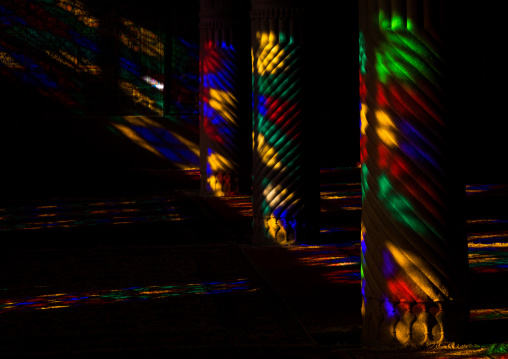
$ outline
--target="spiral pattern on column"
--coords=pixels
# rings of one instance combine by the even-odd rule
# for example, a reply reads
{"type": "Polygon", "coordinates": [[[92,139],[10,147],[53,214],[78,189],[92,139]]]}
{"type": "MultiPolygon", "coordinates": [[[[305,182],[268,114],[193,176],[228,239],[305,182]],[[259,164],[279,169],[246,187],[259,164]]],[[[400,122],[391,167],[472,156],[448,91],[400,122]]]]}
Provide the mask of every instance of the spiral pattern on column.
{"type": "Polygon", "coordinates": [[[447,125],[444,84],[445,62],[440,26],[442,17],[438,2],[399,0],[395,1],[369,0],[361,8],[361,38],[364,63],[360,64],[361,83],[361,135],[363,207],[362,214],[362,293],[364,300],[364,341],[395,341],[401,343],[447,341],[447,333],[453,337],[457,331],[452,324],[444,325],[442,321],[443,306],[448,307],[447,316],[457,323],[464,323],[463,301],[466,293],[467,263],[465,235],[457,214],[460,191],[454,175],[449,145],[450,134],[447,125]]]}
{"type": "Polygon", "coordinates": [[[253,202],[254,228],[254,242],[268,242],[285,244],[295,242],[302,225],[300,218],[303,207],[303,169],[301,156],[302,148],[302,122],[301,93],[302,89],[301,66],[301,47],[291,27],[298,10],[292,9],[271,9],[269,12],[258,11],[253,14],[253,64],[253,202]]]}
{"type": "Polygon", "coordinates": [[[201,160],[202,192],[220,196],[228,196],[238,194],[238,181],[241,157],[239,126],[240,109],[237,95],[238,91],[237,52],[229,40],[224,34],[232,30],[208,24],[208,28],[202,29],[202,44],[200,70],[201,84],[200,88],[201,126],[200,144],[201,160]]]}

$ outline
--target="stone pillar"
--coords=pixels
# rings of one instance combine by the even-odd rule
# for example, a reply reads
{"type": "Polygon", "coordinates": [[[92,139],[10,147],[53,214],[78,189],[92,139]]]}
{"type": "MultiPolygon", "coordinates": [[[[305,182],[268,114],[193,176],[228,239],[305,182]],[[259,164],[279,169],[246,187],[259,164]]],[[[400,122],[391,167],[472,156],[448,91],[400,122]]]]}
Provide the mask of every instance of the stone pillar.
{"type": "Polygon", "coordinates": [[[309,139],[304,130],[304,107],[303,102],[305,94],[303,71],[303,22],[304,10],[299,1],[267,0],[252,0],[251,20],[252,44],[253,137],[253,244],[288,244],[303,240],[309,225],[308,201],[306,187],[310,167],[305,157],[309,139]]]}
{"type": "Polygon", "coordinates": [[[248,67],[243,68],[243,56],[248,61],[249,54],[239,51],[242,42],[239,20],[241,10],[237,0],[200,0],[200,153],[201,195],[232,196],[249,190],[250,184],[251,157],[250,138],[251,127],[250,112],[244,110],[250,106],[243,90],[242,73],[246,75],[245,82],[249,87],[248,67]]]}
{"type": "Polygon", "coordinates": [[[450,111],[447,105],[447,64],[444,0],[361,0],[360,5],[360,66],[362,187],[363,201],[361,239],[363,343],[373,345],[401,345],[456,342],[460,340],[468,320],[467,295],[468,262],[464,220],[460,214],[464,193],[464,185],[458,179],[453,152],[450,111]]]}

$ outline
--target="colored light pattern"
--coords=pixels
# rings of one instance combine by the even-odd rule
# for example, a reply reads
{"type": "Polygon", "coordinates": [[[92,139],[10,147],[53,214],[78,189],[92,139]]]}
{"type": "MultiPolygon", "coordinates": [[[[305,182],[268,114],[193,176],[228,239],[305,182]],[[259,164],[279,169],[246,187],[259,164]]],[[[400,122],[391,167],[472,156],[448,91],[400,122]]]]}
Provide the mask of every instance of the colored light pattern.
{"type": "Polygon", "coordinates": [[[101,74],[101,68],[98,66],[89,65],[91,66],[81,66],[78,58],[63,50],[58,49],[56,50],[45,50],[45,53],[49,56],[54,60],[63,65],[79,73],[89,73],[97,76],[101,74]]]}
{"type": "Polygon", "coordinates": [[[176,161],[177,167],[186,169],[193,168],[199,168],[200,164],[199,154],[195,153],[195,149],[199,149],[199,99],[198,95],[199,91],[199,48],[197,44],[187,41],[183,37],[174,36],[169,40],[171,43],[171,54],[169,70],[170,77],[166,76],[166,83],[165,90],[168,94],[164,110],[165,118],[171,122],[171,133],[177,137],[182,139],[179,145],[175,144],[170,145],[172,151],[166,152],[166,157],[172,161],[176,161]]]}
{"type": "Polygon", "coordinates": [[[88,305],[100,305],[123,302],[142,301],[162,299],[177,296],[204,295],[219,294],[233,292],[252,292],[258,289],[251,286],[247,279],[243,278],[231,281],[223,281],[196,283],[180,285],[154,285],[143,287],[134,286],[126,288],[78,293],[60,293],[39,295],[35,297],[7,299],[0,299],[0,314],[16,311],[57,309],[88,305]]]}
{"type": "Polygon", "coordinates": [[[111,118],[111,127],[116,131],[130,140],[138,146],[146,150],[160,158],[170,161],[174,167],[181,169],[188,169],[196,166],[199,161],[199,147],[194,139],[196,136],[196,130],[187,125],[180,124],[180,131],[175,130],[170,131],[168,123],[172,119],[167,117],[157,118],[152,118],[145,116],[124,116],[122,117],[111,118]]]}
{"type": "MultiPolygon", "coordinates": [[[[80,98],[83,86],[80,78],[69,76],[69,69],[81,73],[100,74],[100,70],[96,63],[98,47],[89,37],[93,37],[95,33],[81,22],[76,22],[75,17],[63,9],[63,2],[24,1],[6,2],[2,7],[1,12],[5,15],[0,22],[0,27],[6,26],[6,32],[9,36],[4,37],[0,46],[0,52],[6,53],[17,61],[17,65],[4,70],[0,69],[2,75],[35,88],[39,93],[56,101],[75,108],[79,113],[82,105],[80,98]]],[[[83,20],[84,6],[80,3],[80,19],[83,20]]]]}
{"type": "Polygon", "coordinates": [[[343,232],[358,231],[358,228],[353,226],[343,226],[339,227],[330,227],[322,228],[320,229],[320,233],[324,233],[343,232]]]}
{"type": "MultiPolygon", "coordinates": [[[[469,267],[474,272],[483,273],[502,272],[506,270],[507,266],[508,231],[503,229],[508,220],[491,218],[480,218],[476,219],[468,219],[466,222],[468,227],[467,234],[469,253],[469,267]]],[[[321,213],[331,213],[340,210],[361,209],[360,183],[330,183],[324,185],[324,188],[339,187],[341,190],[331,191],[321,191],[321,213]]],[[[466,188],[475,190],[470,194],[476,196],[483,196],[485,200],[490,195],[489,192],[496,191],[497,194],[502,194],[507,187],[503,185],[497,185],[483,184],[481,185],[467,185],[466,188]]],[[[350,232],[360,232],[360,226],[353,226],[346,224],[338,227],[335,222],[331,224],[323,225],[319,232],[322,234],[328,234],[350,232]]],[[[394,283],[391,288],[395,290],[394,283]]]]}
{"type": "MultiPolygon", "coordinates": [[[[469,345],[448,347],[446,346],[438,346],[434,348],[428,348],[421,354],[411,354],[411,357],[420,359],[424,358],[443,359],[452,359],[450,358],[459,359],[508,359],[508,355],[502,355],[507,352],[506,345],[507,344],[501,343],[500,344],[482,345],[469,345]]],[[[393,354],[393,358],[400,357],[404,357],[404,355],[400,356],[394,349],[393,354]]]]}
{"type": "MultiPolygon", "coordinates": [[[[401,92],[397,89],[389,87],[390,103],[389,108],[385,87],[377,86],[376,106],[362,103],[361,120],[361,135],[368,141],[368,131],[374,131],[377,143],[376,164],[381,172],[377,175],[378,201],[382,207],[388,210],[391,217],[397,222],[416,232],[420,236],[432,233],[439,235],[432,224],[425,220],[421,210],[417,211],[412,202],[414,199],[431,214],[436,214],[432,219],[439,218],[438,198],[433,185],[423,176],[418,175],[421,169],[414,167],[414,163],[426,167],[437,162],[433,157],[439,156],[432,147],[429,147],[430,139],[422,136],[404,116],[415,119],[411,107],[405,107],[401,92]],[[407,194],[398,192],[393,182],[403,183],[407,194]],[[418,177],[417,182],[408,179],[408,175],[418,177]],[[389,148],[396,148],[403,153],[399,154],[389,148]],[[425,198],[429,193],[432,198],[425,198]]],[[[429,73],[428,64],[419,59],[426,50],[425,45],[411,39],[412,35],[395,33],[388,24],[381,25],[383,40],[376,54],[376,72],[379,79],[385,86],[390,86],[393,80],[401,82],[408,81],[415,83],[415,79],[402,75],[410,72],[401,70],[404,66],[411,68],[416,63],[422,66],[411,69],[417,73],[429,73]],[[409,42],[413,46],[407,48],[409,42]]],[[[370,172],[367,158],[363,158],[362,170],[364,193],[372,187],[367,183],[370,172]]],[[[367,148],[370,144],[362,143],[362,153],[368,153],[367,148]]],[[[380,24],[384,23],[383,13],[380,11],[380,24]]],[[[413,101],[422,102],[413,93],[413,101]]],[[[366,66],[362,62],[361,69],[366,66]]],[[[392,19],[396,25],[399,23],[392,19]]]]}
{"type": "Polygon", "coordinates": [[[171,54],[170,73],[171,77],[169,80],[172,84],[170,89],[169,104],[169,108],[166,112],[170,115],[177,114],[182,115],[189,119],[199,115],[199,101],[196,100],[196,96],[199,92],[199,88],[200,84],[198,75],[199,71],[199,46],[180,37],[176,36],[170,39],[172,56],[171,54]]]}
{"type": "Polygon", "coordinates": [[[180,215],[175,207],[173,198],[158,197],[160,198],[134,199],[125,201],[117,200],[110,200],[92,201],[88,200],[68,202],[48,202],[38,206],[34,205],[25,206],[16,203],[8,207],[0,208],[0,232],[19,230],[37,230],[55,228],[69,228],[102,225],[112,225],[134,223],[177,221],[185,220],[187,218],[180,215]]]}
{"type": "Polygon", "coordinates": [[[424,21],[441,21],[443,16],[436,4],[429,5],[434,11],[423,11],[423,3],[373,1],[360,8],[359,64],[360,84],[360,138],[362,189],[362,251],[363,341],[370,344],[425,343],[454,340],[451,336],[458,335],[458,331],[441,320],[444,311],[455,324],[467,321],[466,299],[467,283],[466,241],[456,206],[461,195],[460,183],[456,182],[449,142],[451,136],[446,121],[444,81],[445,77],[445,62],[440,29],[423,26],[424,21]],[[430,314],[417,316],[420,310],[430,314]],[[444,309],[442,302],[454,309],[444,309]],[[384,306],[380,314],[379,306],[384,306]]]}
{"type": "MultiPolygon", "coordinates": [[[[359,244],[354,242],[347,242],[324,245],[300,245],[287,247],[287,249],[294,253],[299,261],[306,265],[328,267],[351,267],[335,272],[324,273],[324,277],[335,283],[354,283],[359,284],[361,275],[360,265],[360,251],[359,244]]],[[[469,243],[469,267],[473,272],[482,273],[491,273],[508,271],[508,244],[506,241],[501,243],[485,244],[469,243]]],[[[396,282],[392,282],[391,287],[392,291],[399,293],[402,296],[404,292],[396,282]]],[[[360,228],[355,227],[337,228],[338,231],[356,231],[360,228]]],[[[489,310],[475,310],[471,312],[474,313],[489,310]]],[[[473,316],[471,320],[480,320],[473,316]]],[[[393,260],[388,256],[387,261],[393,260]]],[[[322,233],[327,231],[325,228],[322,233]]],[[[498,319],[504,319],[499,316],[498,319]]]]}
{"type": "Polygon", "coordinates": [[[495,193],[496,191],[506,189],[507,185],[497,184],[487,184],[483,183],[485,184],[467,184],[466,187],[466,192],[469,196],[482,193],[482,194],[486,194],[495,193]]]}
{"type": "MultiPolygon", "coordinates": [[[[199,158],[193,150],[199,142],[197,131],[198,117],[196,92],[198,85],[197,70],[198,56],[196,46],[176,37],[172,39],[171,68],[172,80],[169,109],[163,110],[164,64],[164,51],[165,35],[163,31],[152,31],[126,18],[105,18],[99,9],[84,1],[68,0],[45,1],[41,0],[7,0],[0,6],[0,27],[5,36],[0,39],[0,77],[14,82],[24,84],[27,89],[34,89],[40,94],[65,106],[77,115],[89,115],[109,113],[119,106],[121,114],[152,116],[170,115],[166,121],[160,121],[169,131],[164,131],[159,126],[151,131],[143,128],[138,132],[133,128],[119,130],[113,126],[109,127],[112,132],[119,135],[127,135],[145,148],[145,144],[155,138],[155,144],[148,143],[150,147],[155,148],[167,160],[177,160],[177,168],[191,168],[199,166],[199,158]],[[108,21],[115,21],[115,32],[105,34],[103,28],[111,25],[108,21]],[[99,106],[97,99],[108,98],[111,106],[99,106]],[[180,137],[183,141],[175,144],[180,137]],[[161,143],[168,138],[168,143],[161,143]]],[[[129,126],[125,121],[122,126],[129,126]]]]}
{"type": "Polygon", "coordinates": [[[346,243],[323,245],[307,245],[303,244],[290,246],[286,247],[295,257],[301,263],[310,266],[317,266],[326,270],[322,275],[326,280],[336,284],[360,284],[360,248],[358,243],[350,243],[346,243]]]}
{"type": "MultiPolygon", "coordinates": [[[[495,240],[505,240],[508,236],[508,231],[494,231],[496,232],[482,233],[476,232],[468,234],[468,239],[470,246],[474,244],[479,246],[485,244],[481,242],[486,242],[487,245],[495,240]],[[470,243],[474,240],[477,243],[470,243]]],[[[508,221],[494,220],[489,220],[486,222],[486,220],[477,220],[474,222],[480,221],[480,223],[505,223],[508,221]]]]}
{"type": "Polygon", "coordinates": [[[154,114],[159,116],[163,116],[162,100],[158,101],[154,100],[151,96],[145,95],[141,89],[141,88],[132,83],[127,81],[121,80],[119,83],[120,88],[124,94],[131,98],[134,104],[138,104],[145,108],[149,110],[154,114]]]}
{"type": "Polygon", "coordinates": [[[163,32],[157,34],[125,18],[119,19],[119,57],[121,66],[119,84],[121,89],[132,101],[133,106],[132,111],[137,115],[144,112],[142,109],[147,109],[152,114],[160,116],[164,116],[163,105],[163,93],[160,91],[163,87],[164,69],[164,47],[165,37],[163,32]]]}
{"type": "Polygon", "coordinates": [[[483,243],[479,244],[475,243],[469,243],[469,266],[472,271],[479,273],[502,272],[508,272],[508,243],[504,242],[505,243],[493,243],[489,244],[483,243]]]}
{"type": "MultiPolygon", "coordinates": [[[[70,107],[78,113],[83,113],[85,106],[89,112],[91,106],[84,104],[84,99],[93,96],[109,86],[106,77],[110,75],[113,57],[117,56],[120,64],[119,78],[120,88],[130,100],[132,110],[146,114],[162,115],[162,95],[161,90],[163,74],[164,34],[157,34],[124,18],[119,19],[117,39],[119,43],[118,54],[114,53],[107,39],[99,32],[101,23],[105,21],[92,14],[85,2],[74,0],[37,1],[17,0],[5,2],[0,9],[0,27],[5,28],[8,35],[0,41],[0,64],[7,65],[7,70],[0,67],[0,74],[36,88],[39,93],[70,107]],[[104,86],[99,89],[86,89],[97,82],[98,75],[104,86]],[[124,66],[127,61],[131,61],[134,66],[124,66]],[[96,78],[85,77],[81,75],[91,75],[96,78]],[[86,91],[95,91],[92,96],[86,91]]],[[[124,106],[123,111],[127,110],[129,106],[124,106]]]]}
{"type": "MultiPolygon", "coordinates": [[[[508,269],[508,232],[506,228],[507,219],[503,218],[484,217],[480,217],[473,215],[467,221],[467,236],[469,251],[469,266],[472,273],[505,273],[508,269]]],[[[477,209],[483,208],[482,212],[491,212],[491,207],[496,205],[500,199],[506,194],[506,185],[476,184],[466,185],[468,195],[467,199],[470,203],[471,210],[477,213],[477,209]]],[[[496,210],[496,214],[499,214],[499,210],[496,210]]]]}
{"type": "Polygon", "coordinates": [[[68,12],[74,15],[80,21],[89,28],[94,29],[98,28],[99,24],[99,19],[91,15],[86,8],[86,6],[83,2],[75,0],[57,0],[56,5],[68,12]]]}
{"type": "Polygon", "coordinates": [[[133,35],[139,30],[132,23],[126,22],[124,31],[132,37],[132,41],[124,40],[120,55],[121,75],[120,86],[125,93],[133,99],[133,103],[149,110],[154,114],[165,118],[149,118],[145,116],[124,116],[111,119],[111,130],[130,139],[135,144],[162,159],[168,160],[174,168],[186,169],[199,167],[199,139],[197,117],[197,109],[189,105],[190,97],[194,98],[198,80],[184,64],[188,66],[197,61],[198,55],[194,45],[180,38],[172,38],[172,46],[171,81],[176,84],[170,87],[170,102],[167,109],[163,109],[162,92],[165,86],[160,80],[164,75],[161,67],[163,51],[161,43],[162,39],[147,31],[146,36],[137,37],[133,35]],[[136,57],[141,54],[146,58],[150,55],[156,56],[149,61],[144,61],[142,66],[136,57]],[[144,41],[147,37],[151,39],[148,45],[152,50],[143,52],[144,41]],[[175,85],[179,92],[173,92],[175,85]]]}
{"type": "Polygon", "coordinates": [[[504,342],[505,343],[498,343],[487,345],[485,345],[479,346],[484,348],[484,354],[488,356],[488,358],[503,359],[507,359],[508,357],[508,343],[504,342]]]}
{"type": "Polygon", "coordinates": [[[304,176],[301,157],[303,143],[301,106],[300,101],[302,94],[301,73],[301,45],[293,38],[292,29],[286,29],[281,21],[279,29],[274,22],[269,22],[273,28],[268,31],[256,31],[252,54],[253,88],[253,147],[254,151],[253,164],[253,189],[254,241],[268,241],[284,244],[288,244],[297,241],[297,234],[302,231],[305,206],[303,198],[303,183],[304,176]]]}
{"type": "MultiPolygon", "coordinates": [[[[354,189],[349,189],[337,191],[322,191],[320,195],[322,203],[321,208],[321,212],[333,211],[339,209],[351,211],[362,210],[361,201],[361,188],[354,189]]],[[[354,184],[356,185],[361,186],[358,184],[354,184]]]]}
{"type": "Polygon", "coordinates": [[[150,57],[151,58],[158,58],[164,56],[164,41],[162,36],[151,31],[134,23],[128,19],[122,18],[120,22],[122,29],[120,36],[121,43],[135,52],[141,52],[150,57]]]}
{"type": "MultiPolygon", "coordinates": [[[[429,43],[424,44],[417,38],[418,34],[417,32],[412,33],[408,25],[407,29],[412,35],[408,36],[405,32],[403,36],[393,30],[401,30],[402,28],[396,29],[389,26],[383,26],[386,38],[386,42],[382,43],[376,53],[376,70],[380,80],[385,84],[394,77],[398,80],[415,82],[415,72],[424,75],[427,81],[438,87],[442,70],[433,48],[429,48],[429,43]]],[[[385,21],[385,14],[380,10],[380,22],[385,21]]],[[[392,20],[402,22],[402,18],[394,16],[392,20]]]]}
{"type": "Polygon", "coordinates": [[[201,134],[200,138],[202,155],[201,159],[202,181],[201,190],[205,193],[211,193],[217,196],[229,196],[239,194],[239,177],[241,161],[241,151],[240,104],[237,97],[238,91],[238,76],[237,67],[238,55],[230,36],[213,35],[232,30],[218,29],[202,29],[202,38],[204,42],[201,52],[200,78],[201,76],[200,103],[201,108],[200,121],[201,134]]]}
{"type": "Polygon", "coordinates": [[[164,89],[164,85],[165,84],[161,83],[155,79],[148,76],[144,76],[146,77],[143,77],[143,80],[154,87],[161,91],[164,89]]]}
{"type": "Polygon", "coordinates": [[[224,200],[224,202],[230,209],[234,210],[236,215],[239,215],[245,217],[252,217],[252,197],[248,196],[236,196],[224,200]]]}

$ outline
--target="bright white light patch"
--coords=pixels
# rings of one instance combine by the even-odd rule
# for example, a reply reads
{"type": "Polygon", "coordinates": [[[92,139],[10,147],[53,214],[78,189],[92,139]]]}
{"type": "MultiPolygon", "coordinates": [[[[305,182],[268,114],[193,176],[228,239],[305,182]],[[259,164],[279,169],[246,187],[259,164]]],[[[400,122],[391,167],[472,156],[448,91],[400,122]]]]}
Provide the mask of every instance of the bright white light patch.
{"type": "Polygon", "coordinates": [[[148,76],[144,76],[146,77],[143,77],[143,80],[149,84],[153,86],[162,91],[164,88],[164,84],[148,76]]]}

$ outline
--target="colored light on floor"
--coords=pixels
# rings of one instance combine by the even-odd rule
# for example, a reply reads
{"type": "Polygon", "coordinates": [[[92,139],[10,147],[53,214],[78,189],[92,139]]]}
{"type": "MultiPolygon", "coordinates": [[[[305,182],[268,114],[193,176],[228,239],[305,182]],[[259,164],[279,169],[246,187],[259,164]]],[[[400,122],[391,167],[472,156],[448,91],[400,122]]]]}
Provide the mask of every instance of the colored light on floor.
{"type": "Polygon", "coordinates": [[[174,205],[173,198],[162,197],[158,198],[139,199],[127,201],[119,201],[113,200],[97,202],[93,201],[62,201],[58,205],[26,206],[20,205],[1,208],[0,231],[29,230],[37,230],[53,228],[65,228],[82,227],[110,224],[116,224],[179,221],[187,219],[180,215],[174,205]]]}
{"type": "MultiPolygon", "coordinates": [[[[162,299],[175,296],[204,295],[217,294],[231,292],[252,292],[258,289],[253,287],[246,278],[230,281],[224,281],[197,283],[178,285],[151,286],[145,287],[133,287],[109,290],[104,290],[81,293],[63,293],[47,294],[34,297],[19,299],[0,299],[0,314],[16,310],[41,310],[65,308],[73,306],[96,304],[105,304],[130,301],[142,301],[147,300],[162,299]]],[[[2,294],[5,295],[6,290],[2,290],[2,294]]]]}

